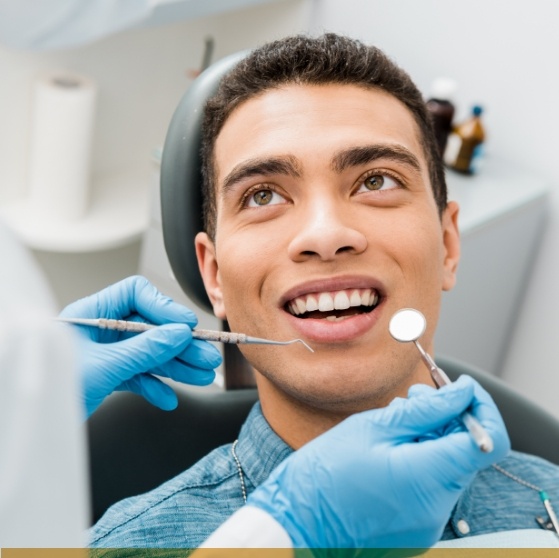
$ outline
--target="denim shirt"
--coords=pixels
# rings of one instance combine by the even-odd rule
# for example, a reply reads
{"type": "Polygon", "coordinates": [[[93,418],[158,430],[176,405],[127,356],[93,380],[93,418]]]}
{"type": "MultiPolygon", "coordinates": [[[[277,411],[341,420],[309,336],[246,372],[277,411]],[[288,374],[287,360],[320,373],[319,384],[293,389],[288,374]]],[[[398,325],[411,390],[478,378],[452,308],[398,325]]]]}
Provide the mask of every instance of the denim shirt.
{"type": "MultiPolygon", "coordinates": [[[[103,548],[146,547],[169,548],[196,548],[234,512],[244,504],[239,473],[231,451],[231,443],[213,451],[189,469],[149,493],[124,500],[112,506],[90,531],[90,546],[103,548]]],[[[460,498],[440,539],[445,540],[499,531],[537,528],[536,516],[548,517],[537,491],[528,488],[490,467],[480,472],[460,498]]],[[[293,451],[271,428],[261,412],[260,404],[256,403],[241,430],[236,450],[243,472],[247,495],[268,478],[272,470],[293,451]]],[[[498,465],[509,472],[547,492],[551,501],[559,505],[559,467],[534,456],[513,452],[498,465]]]]}

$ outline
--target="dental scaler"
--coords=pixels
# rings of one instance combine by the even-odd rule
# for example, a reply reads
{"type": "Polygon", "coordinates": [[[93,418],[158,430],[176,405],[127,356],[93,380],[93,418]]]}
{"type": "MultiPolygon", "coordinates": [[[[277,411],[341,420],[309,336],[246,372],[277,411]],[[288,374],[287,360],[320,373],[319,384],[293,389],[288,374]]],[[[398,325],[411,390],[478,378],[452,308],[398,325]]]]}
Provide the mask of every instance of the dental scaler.
{"type": "MultiPolygon", "coordinates": [[[[193,329],[192,336],[196,339],[233,344],[258,344],[281,345],[288,345],[296,343],[300,343],[311,352],[315,352],[306,342],[301,339],[295,339],[287,341],[278,341],[249,336],[245,334],[241,333],[217,331],[201,329],[193,329]]],[[[56,321],[97,328],[140,333],[158,327],[156,325],[139,322],[111,319],[100,318],[96,319],[78,318],[64,318],[58,317],[56,321]]]]}

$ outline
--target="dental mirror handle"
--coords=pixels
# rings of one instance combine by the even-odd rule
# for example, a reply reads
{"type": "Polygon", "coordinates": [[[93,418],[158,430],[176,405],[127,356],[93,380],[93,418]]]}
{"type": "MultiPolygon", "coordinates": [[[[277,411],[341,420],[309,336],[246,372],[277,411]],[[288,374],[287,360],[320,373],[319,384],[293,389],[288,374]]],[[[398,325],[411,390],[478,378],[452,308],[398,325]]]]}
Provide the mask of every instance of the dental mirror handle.
{"type": "MultiPolygon", "coordinates": [[[[480,422],[469,412],[465,411],[461,416],[463,423],[481,451],[485,453],[490,453],[493,449],[494,445],[492,439],[480,422]]],[[[452,382],[443,370],[438,367],[428,353],[427,354],[417,340],[414,342],[419,351],[423,361],[427,366],[431,374],[432,378],[438,389],[439,388],[452,382]]]]}

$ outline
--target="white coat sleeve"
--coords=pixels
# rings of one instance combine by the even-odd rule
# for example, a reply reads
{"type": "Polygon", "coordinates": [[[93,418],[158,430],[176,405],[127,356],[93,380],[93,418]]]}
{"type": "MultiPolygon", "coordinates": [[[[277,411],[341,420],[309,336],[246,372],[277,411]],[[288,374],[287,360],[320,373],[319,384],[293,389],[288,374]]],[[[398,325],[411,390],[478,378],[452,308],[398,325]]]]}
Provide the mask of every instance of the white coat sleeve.
{"type": "Polygon", "coordinates": [[[74,334],[70,329],[52,322],[56,307],[48,287],[31,255],[18,243],[11,233],[0,225],[0,252],[3,262],[0,271],[0,548],[81,547],[85,542],[85,531],[88,521],[86,442],[82,424],[84,412],[80,401],[76,370],[78,357],[74,334]]]}
{"type": "MultiPolygon", "coordinates": [[[[247,505],[236,512],[207,539],[200,548],[207,549],[240,548],[285,548],[285,558],[291,558],[293,554],[292,542],[287,532],[274,518],[264,511],[254,506],[247,505]]],[[[214,556],[205,552],[203,556],[214,556]]],[[[219,556],[219,552],[216,551],[215,556],[219,556]]]]}

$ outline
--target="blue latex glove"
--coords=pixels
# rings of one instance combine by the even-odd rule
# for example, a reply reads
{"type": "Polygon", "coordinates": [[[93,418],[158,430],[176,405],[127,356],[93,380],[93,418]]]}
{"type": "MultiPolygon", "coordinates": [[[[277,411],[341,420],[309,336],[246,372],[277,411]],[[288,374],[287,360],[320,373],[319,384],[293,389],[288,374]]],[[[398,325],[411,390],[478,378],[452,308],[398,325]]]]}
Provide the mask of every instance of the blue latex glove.
{"type": "Polygon", "coordinates": [[[141,395],[154,405],[165,410],[173,410],[177,404],[177,398],[172,388],[154,376],[154,374],[192,385],[208,385],[216,378],[214,370],[222,361],[218,348],[205,341],[192,339],[191,329],[197,324],[197,318],[193,312],[163,295],[143,277],[134,276],[117,283],[97,293],[67,306],[60,315],[66,317],[124,319],[166,325],[138,334],[101,329],[83,326],[77,326],[82,334],[80,348],[82,384],[87,416],[91,415],[107,395],[115,391],[128,390],[141,395]]]}
{"type": "Polygon", "coordinates": [[[265,482],[248,497],[248,504],[262,509],[274,517],[286,530],[297,548],[428,548],[438,541],[460,495],[478,471],[504,458],[510,450],[510,443],[501,417],[489,394],[470,377],[461,377],[458,381],[439,390],[411,388],[409,399],[396,398],[388,407],[354,415],[298,450],[282,463],[265,482]],[[485,427],[495,443],[493,453],[482,453],[456,418],[467,408],[485,427]]]}

